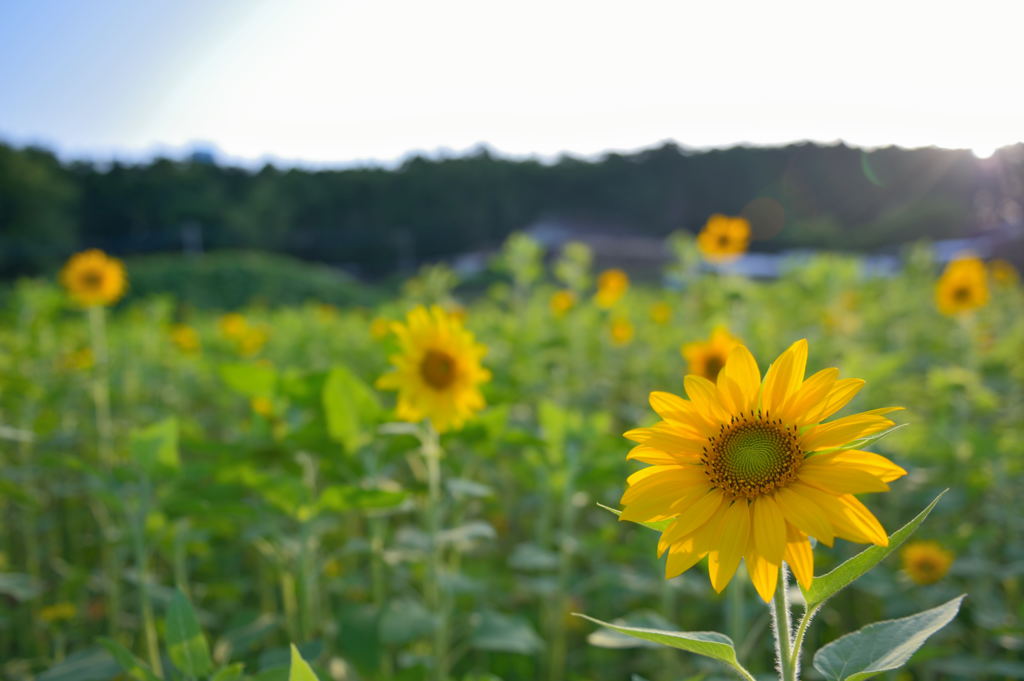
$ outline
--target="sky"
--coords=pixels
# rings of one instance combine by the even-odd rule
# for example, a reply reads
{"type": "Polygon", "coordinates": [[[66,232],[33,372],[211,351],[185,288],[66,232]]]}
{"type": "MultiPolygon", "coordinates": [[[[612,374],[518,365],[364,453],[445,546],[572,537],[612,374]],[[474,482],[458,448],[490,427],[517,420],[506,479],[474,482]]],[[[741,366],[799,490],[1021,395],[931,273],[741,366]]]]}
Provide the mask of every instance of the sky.
{"type": "Polygon", "coordinates": [[[507,156],[553,158],[564,152],[584,156],[649,147],[670,139],[690,148],[781,144],[805,140],[875,147],[888,145],[968,148],[984,158],[997,147],[1024,140],[1024,88],[1020,88],[1019,18],[1006,0],[973,0],[969,3],[900,1],[657,2],[430,0],[146,0],[0,0],[0,141],[41,144],[68,158],[140,160],[159,153],[178,155],[195,146],[214,148],[223,160],[320,165],[393,162],[414,153],[462,153],[481,144],[507,156]]]}

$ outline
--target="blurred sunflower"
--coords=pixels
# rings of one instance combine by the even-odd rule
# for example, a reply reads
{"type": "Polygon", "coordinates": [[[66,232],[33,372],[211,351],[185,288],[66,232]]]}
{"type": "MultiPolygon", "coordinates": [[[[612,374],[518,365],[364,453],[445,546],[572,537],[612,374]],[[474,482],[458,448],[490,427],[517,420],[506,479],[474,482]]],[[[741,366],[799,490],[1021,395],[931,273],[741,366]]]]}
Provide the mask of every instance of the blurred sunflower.
{"type": "Polygon", "coordinates": [[[990,262],[989,266],[992,279],[998,284],[1008,286],[1016,285],[1020,280],[1019,273],[1012,263],[1002,259],[995,259],[990,262]]]}
{"type": "Polygon", "coordinates": [[[170,336],[171,340],[178,349],[185,353],[191,354],[199,351],[201,346],[199,335],[193,327],[183,324],[177,324],[172,327],[170,331],[170,336]]]}
{"type": "Polygon", "coordinates": [[[937,541],[916,541],[907,545],[901,552],[902,567],[914,582],[920,585],[927,585],[939,581],[948,571],[954,560],[954,554],[950,551],[943,548],[937,541]]]}
{"type": "Polygon", "coordinates": [[[605,309],[611,308],[625,295],[630,283],[628,275],[622,269],[609,269],[604,271],[599,275],[595,300],[598,306],[605,309]]]}
{"type": "Polygon", "coordinates": [[[700,376],[685,376],[686,399],[664,392],[651,392],[650,405],[664,419],[652,427],[631,429],[624,436],[639,443],[626,458],[654,464],[629,476],[621,519],[642,522],[670,520],[659,541],[659,555],[668,552],[666,578],[676,577],[707,555],[711,584],[719,592],[728,584],[743,558],[758,594],[767,602],[774,593],[781,563],[784,559],[801,585],[808,588],[813,577],[813,558],[809,535],[830,547],[836,537],[883,546],[889,544],[887,534],[872,513],[853,494],[888,490],[887,483],[906,474],[904,470],[878,454],[843,447],[849,443],[894,425],[884,414],[899,408],[882,408],[821,423],[846,405],[865,383],[858,379],[839,379],[837,368],[824,369],[804,380],[808,344],[803,340],[794,343],[769,367],[763,382],[755,359],[744,345],[734,347],[715,384],[700,376]]]}
{"type": "Polygon", "coordinates": [[[649,313],[651,320],[658,325],[665,325],[671,320],[672,314],[672,309],[670,305],[663,301],[659,301],[651,305],[649,313]]]}
{"type": "Polygon", "coordinates": [[[77,608],[73,603],[67,602],[61,602],[52,605],[43,607],[39,612],[38,615],[41,620],[48,623],[55,623],[69,621],[75,618],[77,614],[77,608]]]}
{"type": "Polygon", "coordinates": [[[620,347],[628,345],[632,340],[634,336],[634,325],[627,319],[621,317],[613,319],[610,325],[609,332],[610,339],[613,345],[620,347]]]}
{"type": "Polygon", "coordinates": [[[751,230],[748,220],[742,217],[732,217],[720,214],[713,214],[709,219],[697,237],[697,246],[706,259],[717,262],[731,260],[746,252],[749,244],[751,230]]]}
{"type": "Polygon", "coordinates": [[[127,279],[123,263],[118,259],[110,256],[98,249],[90,249],[72,256],[61,270],[60,281],[74,301],[83,306],[111,305],[119,300],[124,294],[127,288],[127,279]]]}
{"type": "Polygon", "coordinates": [[[717,326],[707,340],[684,344],[681,348],[681,354],[688,363],[688,372],[705,378],[714,382],[733,348],[740,344],[740,341],[729,333],[724,326],[717,326]]]}
{"type": "Polygon", "coordinates": [[[970,256],[956,259],[947,264],[935,287],[935,297],[938,308],[945,315],[954,316],[983,306],[988,303],[989,293],[985,264],[976,257],[970,256]]]}
{"type": "Polygon", "coordinates": [[[233,312],[222,315],[218,321],[218,326],[221,334],[228,339],[237,340],[244,336],[249,327],[246,318],[240,313],[233,312]]]}
{"type": "Polygon", "coordinates": [[[553,317],[560,318],[564,317],[575,304],[576,298],[575,294],[569,290],[564,289],[554,292],[549,300],[549,307],[553,317]]]}
{"type": "Polygon", "coordinates": [[[375,317],[370,324],[370,334],[373,339],[378,340],[382,340],[388,337],[391,333],[392,321],[383,317],[375,317]]]}
{"type": "Polygon", "coordinates": [[[485,346],[476,343],[473,336],[458,319],[437,305],[428,309],[419,305],[409,313],[405,323],[396,322],[391,326],[400,344],[401,353],[390,357],[395,369],[379,378],[376,385],[380,388],[398,390],[397,416],[403,420],[413,422],[427,418],[439,432],[461,427],[474,412],[484,407],[484,399],[478,386],[490,379],[491,373],[481,366],[480,360],[486,352],[485,346]]]}

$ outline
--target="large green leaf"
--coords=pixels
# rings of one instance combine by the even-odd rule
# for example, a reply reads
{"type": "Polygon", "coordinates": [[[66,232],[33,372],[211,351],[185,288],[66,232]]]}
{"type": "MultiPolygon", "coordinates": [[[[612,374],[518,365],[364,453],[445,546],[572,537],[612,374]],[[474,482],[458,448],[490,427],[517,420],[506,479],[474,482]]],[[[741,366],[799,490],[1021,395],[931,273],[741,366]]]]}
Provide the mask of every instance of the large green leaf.
{"type": "Polygon", "coordinates": [[[36,681],[107,681],[120,673],[120,667],[107,651],[97,648],[90,648],[71,654],[63,661],[36,676],[36,681]]]}
{"type": "Polygon", "coordinates": [[[179,467],[178,432],[178,421],[172,417],[146,427],[135,430],[131,433],[130,449],[133,459],[139,467],[152,473],[157,467],[175,468],[179,467]]]}
{"type": "Polygon", "coordinates": [[[323,387],[322,400],[329,435],[335,441],[343,445],[348,452],[353,452],[372,437],[376,418],[380,408],[376,394],[347,368],[342,366],[337,366],[330,371],[323,387]]]}
{"type": "Polygon", "coordinates": [[[227,665],[218,670],[210,679],[210,681],[238,681],[244,677],[244,664],[239,662],[227,665]]]}
{"type": "Polygon", "coordinates": [[[309,665],[302,657],[297,648],[292,643],[291,648],[291,661],[288,681],[320,681],[309,665]]]}
{"type": "Polygon", "coordinates": [[[860,577],[871,569],[900,546],[921,524],[948,490],[944,490],[924,509],[913,519],[900,529],[889,536],[889,544],[884,547],[874,546],[867,549],[841,564],[825,575],[814,577],[811,586],[804,594],[808,609],[817,606],[860,577]]]}
{"type": "Polygon", "coordinates": [[[716,632],[677,632],[655,629],[632,627],[612,624],[578,613],[573,614],[620,633],[715,659],[727,664],[749,678],[749,674],[738,661],[732,640],[726,635],[716,632]]]}
{"type": "Polygon", "coordinates": [[[956,615],[965,595],[961,595],[935,608],[907,617],[870,624],[857,631],[839,638],[818,650],[813,659],[813,666],[830,681],[862,681],[884,671],[893,670],[903,666],[928,638],[951,621],[956,615]]]}
{"type": "Polygon", "coordinates": [[[227,385],[237,392],[250,398],[261,397],[270,397],[275,393],[277,382],[277,371],[271,366],[253,363],[246,363],[242,364],[229,364],[220,366],[220,375],[227,385]]]}
{"type": "Polygon", "coordinates": [[[138,681],[159,681],[158,677],[154,674],[148,666],[136,657],[127,649],[119,643],[111,639],[100,637],[98,641],[114,658],[124,671],[129,677],[138,681]]]}
{"type": "Polygon", "coordinates": [[[402,504],[406,498],[405,492],[398,490],[367,489],[350,485],[333,485],[324,489],[319,498],[317,504],[319,510],[342,512],[352,510],[369,510],[393,508],[402,504]]]}
{"type": "Polygon", "coordinates": [[[176,667],[187,676],[198,677],[207,675],[212,672],[213,666],[206,638],[200,628],[194,609],[185,595],[180,591],[176,591],[170,602],[166,619],[166,640],[169,656],[176,667]]]}

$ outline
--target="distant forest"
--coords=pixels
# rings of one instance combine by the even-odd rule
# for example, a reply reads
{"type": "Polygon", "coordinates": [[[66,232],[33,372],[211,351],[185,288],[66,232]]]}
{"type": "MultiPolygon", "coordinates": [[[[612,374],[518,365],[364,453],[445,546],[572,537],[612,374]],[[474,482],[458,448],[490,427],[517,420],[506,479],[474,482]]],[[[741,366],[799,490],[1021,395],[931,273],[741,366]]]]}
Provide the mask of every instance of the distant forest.
{"type": "Polygon", "coordinates": [[[456,158],[411,158],[394,169],[366,167],[337,170],[303,170],[266,165],[257,171],[221,165],[200,154],[183,161],[160,158],[144,164],[62,162],[47,150],[0,145],[0,277],[51,271],[73,251],[95,246],[119,255],[179,251],[184,248],[269,250],[344,266],[365,277],[386,274],[401,266],[496,247],[508,234],[546,220],[582,228],[661,237],[679,229],[698,230],[711,213],[749,214],[755,229],[754,249],[768,251],[799,247],[871,251],[918,239],[968,236],[1018,218],[1024,201],[1024,143],[1002,149],[992,159],[978,160],[969,151],[887,148],[867,151],[842,145],[799,144],[778,148],[739,147],[698,152],[668,144],[633,154],[608,154],[595,161],[564,157],[552,163],[505,159],[484,151],[456,158]]]}

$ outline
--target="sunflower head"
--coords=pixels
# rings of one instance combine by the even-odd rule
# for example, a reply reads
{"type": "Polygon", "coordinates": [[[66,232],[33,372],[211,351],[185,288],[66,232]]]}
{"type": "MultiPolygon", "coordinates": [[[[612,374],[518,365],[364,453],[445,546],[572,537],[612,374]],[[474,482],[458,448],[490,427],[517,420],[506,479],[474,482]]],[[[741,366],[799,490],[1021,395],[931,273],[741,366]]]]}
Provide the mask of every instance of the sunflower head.
{"type": "Polygon", "coordinates": [[[990,272],[994,282],[1002,286],[1014,286],[1020,282],[1020,276],[1014,265],[1008,261],[1003,259],[995,259],[990,262],[990,272]]]}
{"type": "Polygon", "coordinates": [[[663,301],[659,301],[651,305],[649,312],[651,320],[658,325],[665,325],[671,320],[672,314],[672,309],[669,304],[663,301]]]}
{"type": "Polygon", "coordinates": [[[127,288],[127,279],[123,263],[118,259],[110,256],[98,249],[90,249],[74,255],[67,261],[60,274],[60,281],[75,302],[85,307],[113,305],[124,295],[127,288]]]}
{"type": "Polygon", "coordinates": [[[242,314],[235,312],[222,315],[218,321],[218,326],[221,334],[226,338],[233,340],[237,340],[243,337],[249,329],[248,321],[242,314]]]}
{"type": "Polygon", "coordinates": [[[659,554],[667,553],[666,578],[675,577],[707,556],[711,583],[718,592],[728,584],[742,559],[760,596],[767,602],[774,593],[781,563],[784,559],[802,586],[809,587],[814,572],[810,536],[831,547],[836,537],[884,546],[889,541],[881,525],[854,494],[888,490],[888,483],[906,472],[881,455],[851,448],[849,443],[894,425],[885,415],[896,408],[884,408],[825,422],[852,399],[865,383],[858,379],[839,379],[837,369],[824,369],[805,379],[807,343],[799,340],[777,359],[762,378],[756,361],[744,345],[735,345],[714,382],[698,375],[687,375],[684,382],[688,399],[664,392],[652,392],[649,401],[662,420],[651,427],[633,429],[624,435],[639,444],[626,457],[652,465],[631,475],[621,501],[624,508],[620,519],[638,522],[669,521],[659,541],[659,554]]]}
{"type": "Polygon", "coordinates": [[[741,343],[722,326],[717,326],[706,341],[689,343],[682,346],[681,352],[688,365],[688,372],[705,378],[711,381],[715,381],[720,371],[724,366],[731,350],[741,343]]]}
{"type": "Polygon", "coordinates": [[[634,336],[634,327],[630,320],[623,317],[617,317],[611,321],[609,328],[609,336],[613,345],[620,347],[628,345],[632,340],[634,336]]]}
{"type": "Polygon", "coordinates": [[[914,582],[920,585],[927,585],[939,581],[948,571],[954,560],[954,554],[934,541],[916,541],[908,544],[901,552],[901,560],[903,569],[914,582]]]}
{"type": "Polygon", "coordinates": [[[975,256],[957,258],[949,263],[938,280],[935,289],[936,304],[943,314],[953,316],[961,314],[983,306],[988,303],[989,293],[985,264],[975,256]]]}
{"type": "Polygon", "coordinates": [[[576,295],[570,290],[564,289],[554,292],[549,300],[549,307],[553,317],[560,318],[564,317],[575,304],[576,300],[576,295]]]}
{"type": "Polygon", "coordinates": [[[625,295],[630,283],[628,275],[622,269],[609,269],[604,271],[599,275],[595,300],[598,306],[605,309],[611,308],[625,295]]]}
{"type": "Polygon", "coordinates": [[[184,353],[192,354],[198,352],[201,346],[199,335],[193,327],[183,324],[177,324],[172,327],[170,331],[170,337],[175,346],[184,353]]]}
{"type": "Polygon", "coordinates": [[[412,422],[428,419],[439,432],[461,427],[472,414],[484,407],[484,399],[478,386],[490,379],[490,372],[481,366],[481,360],[487,349],[474,341],[472,333],[465,329],[459,320],[437,305],[430,308],[419,306],[409,313],[404,323],[396,322],[391,326],[400,344],[400,352],[391,358],[394,369],[377,380],[377,387],[398,391],[397,417],[412,422]]]}
{"type": "Polygon", "coordinates": [[[748,248],[751,232],[748,220],[742,217],[732,217],[714,213],[709,219],[697,237],[698,248],[707,260],[717,262],[732,260],[745,252],[748,248]]]}

